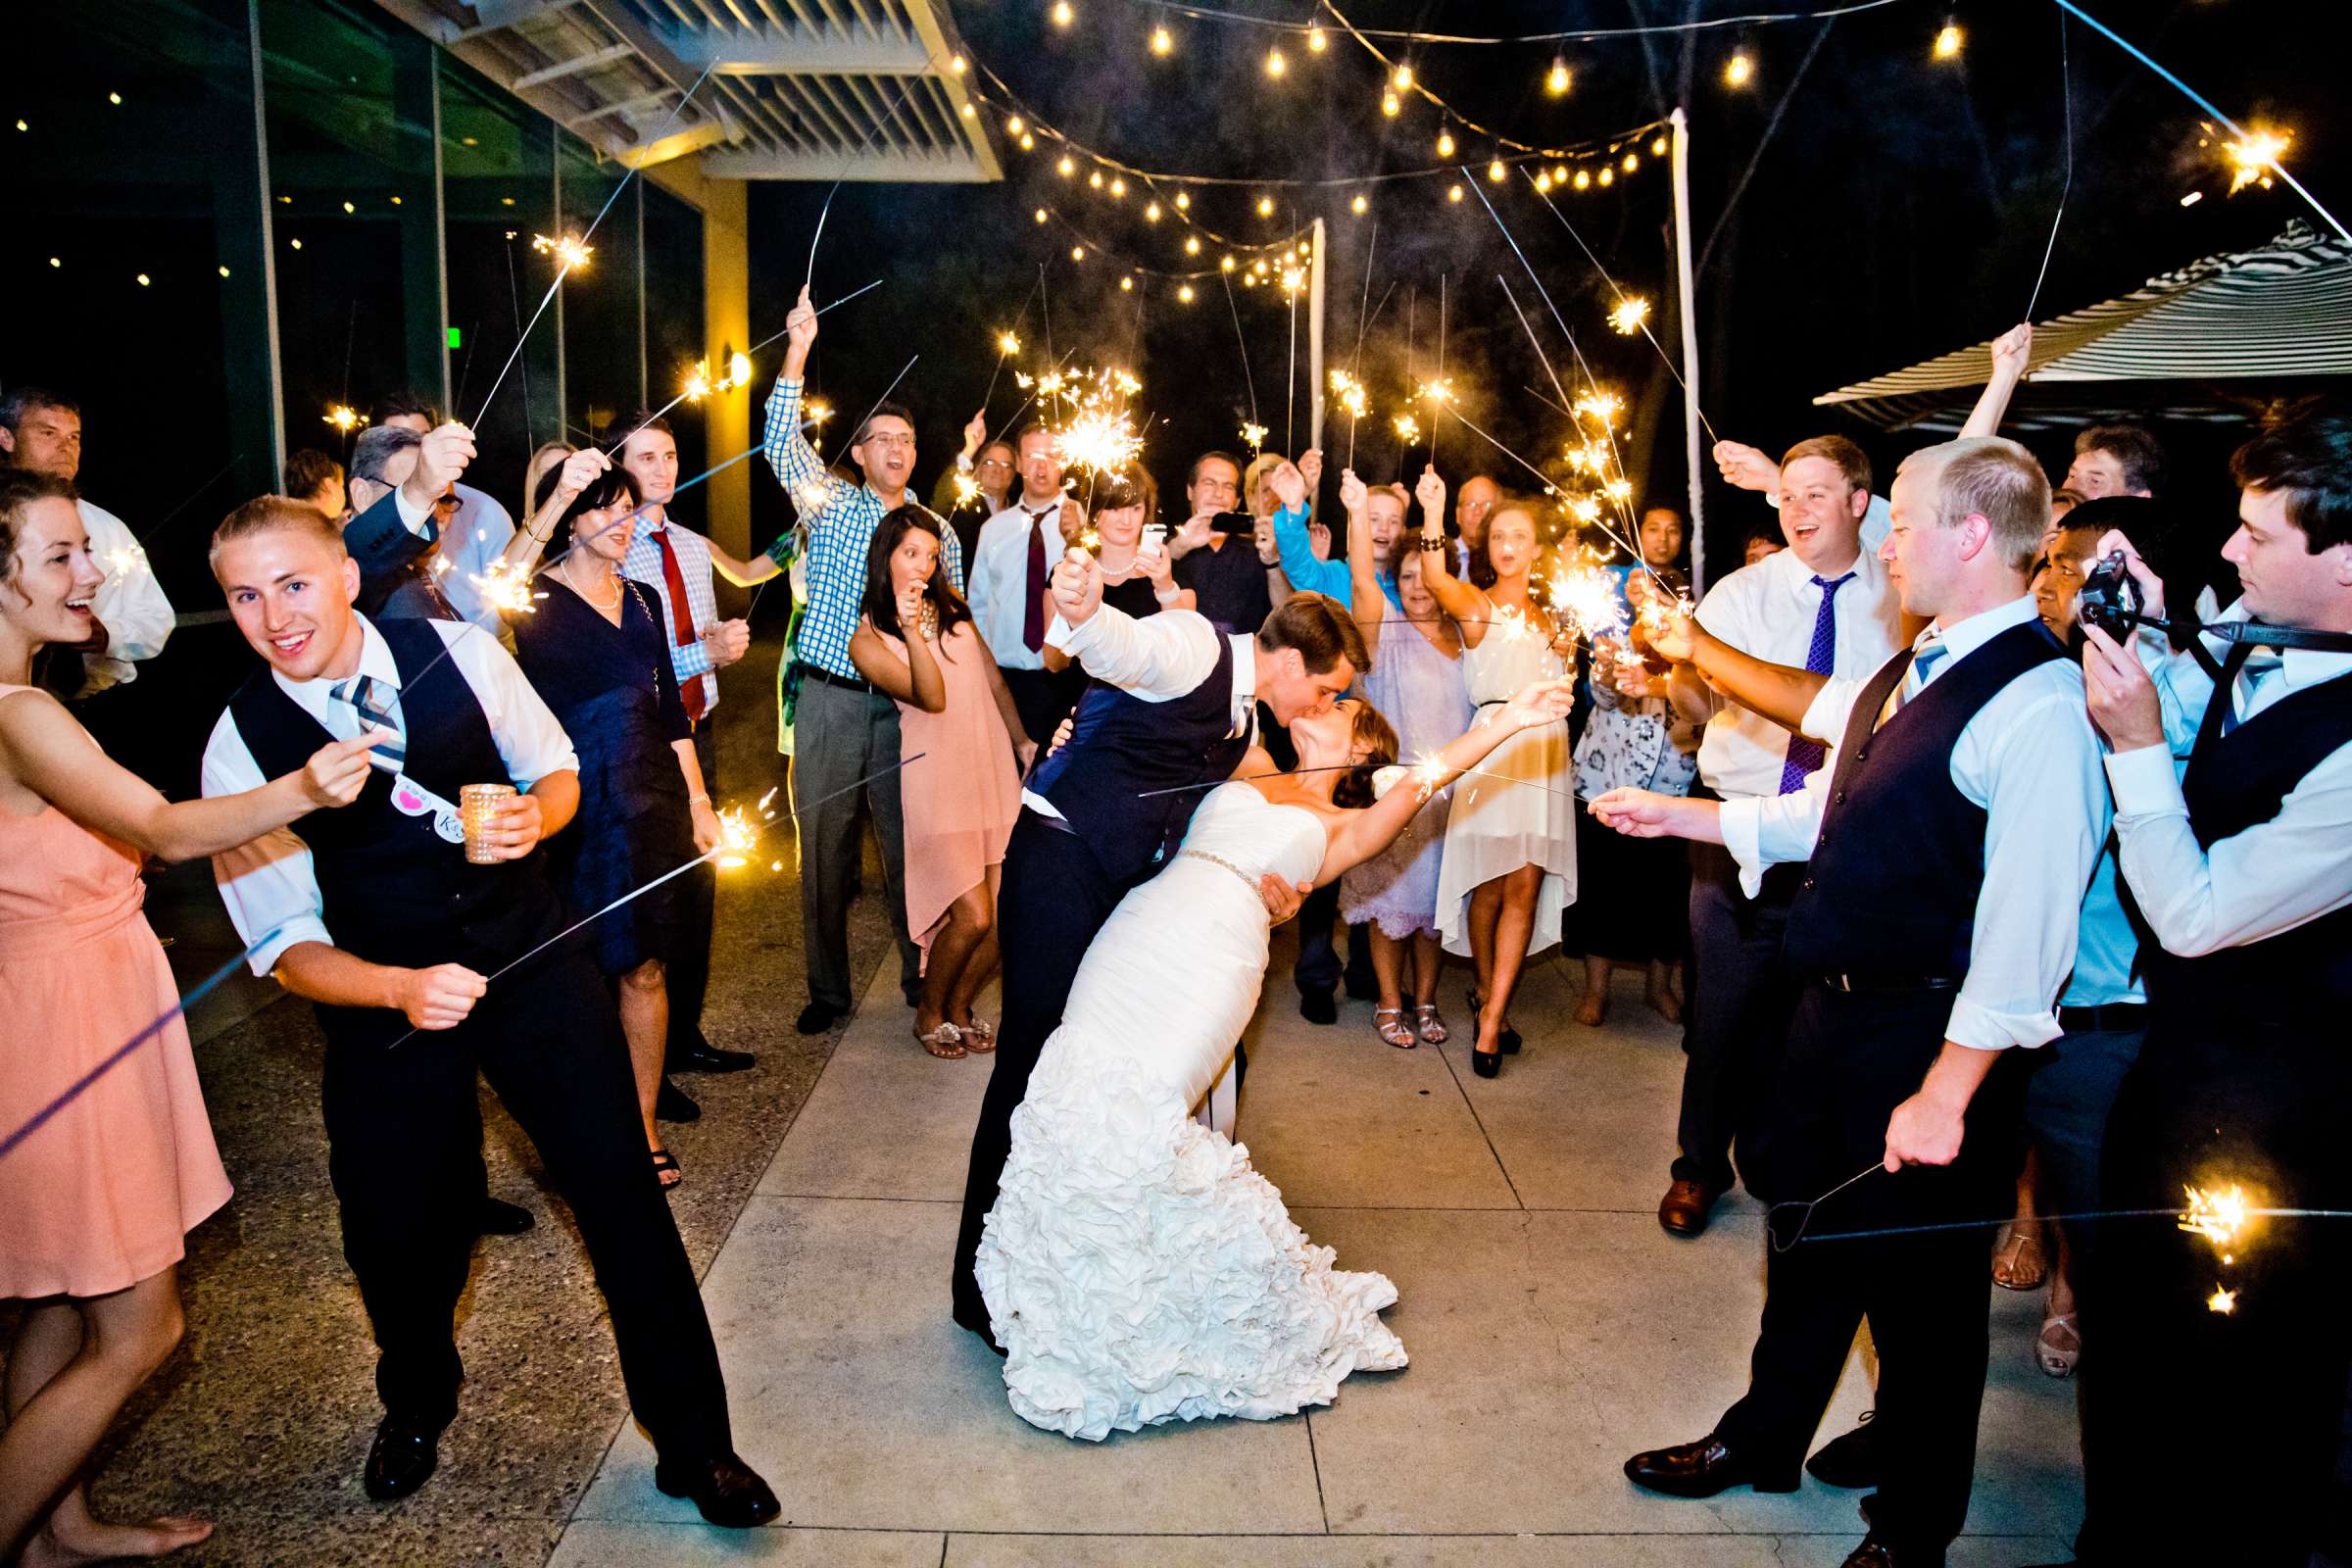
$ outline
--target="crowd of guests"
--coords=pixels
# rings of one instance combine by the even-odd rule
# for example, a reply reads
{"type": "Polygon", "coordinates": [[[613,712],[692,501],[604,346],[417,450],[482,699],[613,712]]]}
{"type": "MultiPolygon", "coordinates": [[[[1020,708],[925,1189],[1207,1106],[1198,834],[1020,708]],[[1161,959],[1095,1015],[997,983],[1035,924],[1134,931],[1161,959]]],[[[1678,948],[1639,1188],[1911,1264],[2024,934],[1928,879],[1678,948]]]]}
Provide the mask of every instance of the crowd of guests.
{"type": "MultiPolygon", "coordinates": [[[[977,416],[926,507],[914,499],[914,416],[878,403],[832,464],[808,441],[804,377],[817,323],[803,294],[761,440],[796,525],[747,562],[670,514],[681,477],[669,426],[641,412],[610,447],[541,446],[510,510],[475,485],[473,435],[414,397],[388,398],[348,455],[291,454],[282,494],[240,506],[216,531],[210,560],[233,619],[263,662],[212,732],[199,801],[170,803],[110,757],[120,694],[164,645],[173,614],[122,521],[78,495],[79,416],[70,398],[26,388],[0,400],[0,1005],[65,1040],[64,1076],[0,1084],[0,1126],[18,1126],[172,1002],[172,978],[137,908],[140,857],[210,857],[254,970],[318,1003],[328,1045],[323,1100],[346,1249],[381,1350],[368,1494],[400,1497],[429,1479],[460,1373],[449,1328],[473,1237],[531,1223],[487,1193],[473,1083],[485,1074],[540,1148],[597,1263],[634,1405],[662,1451],[659,1483],[719,1523],[761,1523],[776,1501],[733,1453],[715,1350],[662,1195],[686,1176],[660,1128],[700,1114],[668,1074],[752,1067],[702,1034],[714,900],[719,676],[751,648],[714,588],[789,578],[793,613],[777,690],[798,852],[809,1035],[857,1009],[848,934],[871,822],[915,1042],[944,1060],[995,1051],[978,1000],[1000,967],[996,890],[1028,777],[1085,686],[1054,639],[1054,566],[1084,550],[1125,615],[1190,614],[1246,633],[1299,594],[1329,599],[1363,639],[1357,684],[1410,763],[1535,680],[1581,678],[1581,711],[1520,732],[1298,915],[1299,1012],[1334,1024],[1343,984],[1391,1048],[1446,1043],[1446,957],[1468,961],[1470,1062],[1488,1079],[1522,1046],[1511,1008],[1529,965],[1556,945],[1584,959],[1578,1024],[1605,1021],[1614,968],[1631,967],[1687,1054],[1662,1229],[1690,1238],[1737,1184],[1775,1204],[1824,1203],[1811,1233],[1873,1232],[1841,1247],[1776,1246],[1752,1389],[1703,1439],[1628,1460],[1636,1484],[1684,1497],[1822,1479],[1877,1488],[1856,1565],[1937,1563],[1964,1521],[1985,1355],[1982,1285],[2050,1292],[2034,1359],[2055,1377],[2089,1359],[2087,1563],[2159,1561],[2148,1497],[2172,1442],[2223,1447],[2211,1471],[2294,1495],[2201,1544],[2221,1560],[2287,1563],[2323,1530],[2348,1343],[2327,1312],[2346,1252],[2318,1228],[2258,1242],[2209,1308],[2200,1240],[2076,1219],[2236,1178],[2277,1207],[2343,1206],[2331,1113],[2344,1066],[2311,1026],[2343,988],[2352,872],[2352,658],[2082,620],[2077,599],[2095,563],[2121,554],[2152,614],[2352,630],[2352,420],[2307,410],[2238,453],[2237,605],[2166,491],[2162,449],[2133,425],[2084,429],[2061,487],[1996,431],[2032,344],[2012,331],[1960,439],[1907,458],[1882,500],[1869,457],[1844,436],[1713,450],[1723,478],[1779,513],[1693,607],[1683,518],[1663,506],[1641,514],[1617,576],[1629,634],[1595,636],[1551,599],[1563,538],[1549,503],[1425,468],[1411,490],[1342,472],[1325,521],[1322,455],[1200,453],[1185,469],[1181,522],[1140,466],[1073,478],[1045,423],[994,441],[977,416]],[[1805,1457],[1862,1321],[1882,1369],[1874,1420],[1805,1457]],[[95,997],[61,968],[103,949],[126,983],[95,997]],[[592,910],[599,919],[505,987],[503,966],[592,910]],[[538,1070],[584,1049],[594,1069],[538,1070]]],[[[35,1300],[13,1348],[0,1463],[0,1550],[150,1552],[198,1537],[198,1523],[99,1523],[74,1483],[109,1420],[177,1337],[180,1236],[229,1196],[177,1019],[0,1164],[0,1294],[35,1300]],[[140,1133],[104,1162],[74,1141],[103,1121],[140,1133]]]]}

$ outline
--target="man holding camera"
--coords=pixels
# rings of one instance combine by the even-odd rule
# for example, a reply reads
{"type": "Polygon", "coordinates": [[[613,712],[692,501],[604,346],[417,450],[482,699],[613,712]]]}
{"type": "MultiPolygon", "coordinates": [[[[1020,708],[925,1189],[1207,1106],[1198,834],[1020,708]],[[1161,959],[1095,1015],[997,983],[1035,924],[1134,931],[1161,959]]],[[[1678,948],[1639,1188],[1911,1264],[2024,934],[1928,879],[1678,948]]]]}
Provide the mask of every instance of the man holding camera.
{"type": "MultiPolygon", "coordinates": [[[[2241,522],[2221,553],[2238,571],[2244,596],[2220,618],[2279,628],[2275,643],[2208,633],[2202,651],[2175,652],[2153,626],[2120,636],[2123,616],[2100,613],[2096,579],[2085,591],[2087,703],[2107,741],[2121,871],[2154,941],[2145,947],[2151,1028],[2110,1120],[2102,1171],[2103,1209],[2180,1208],[2186,1188],[2226,1196],[2240,1189],[2247,1209],[2352,1208],[2352,1147],[2344,1136],[2352,1073],[2340,1023],[2352,1002],[2352,410],[2309,403],[2274,422],[2232,457],[2241,522]]],[[[2207,1234],[2144,1219],[2107,1221],[2084,1297],[2098,1349],[2085,1398],[2087,1518],[2080,1560],[2100,1565],[2200,1560],[2301,1566],[2326,1537],[2352,1345],[2341,1295],[2352,1274],[2352,1236],[2328,1219],[2262,1218],[2207,1234]],[[2259,1503],[2227,1509],[2175,1506],[2183,1459],[2194,1463],[2200,1493],[2259,1503]]],[[[2165,616],[2165,589],[2121,533],[2107,535],[2100,552],[2121,552],[2152,621],[2165,616]]]]}
{"type": "Polygon", "coordinates": [[[1195,593],[1197,611],[1225,632],[1245,632],[1261,625],[1272,609],[1266,564],[1252,543],[1239,543],[1255,535],[1255,519],[1242,508],[1240,459],[1215,449],[1197,458],[1187,475],[1186,498],[1191,514],[1166,542],[1178,585],[1195,593]]]}

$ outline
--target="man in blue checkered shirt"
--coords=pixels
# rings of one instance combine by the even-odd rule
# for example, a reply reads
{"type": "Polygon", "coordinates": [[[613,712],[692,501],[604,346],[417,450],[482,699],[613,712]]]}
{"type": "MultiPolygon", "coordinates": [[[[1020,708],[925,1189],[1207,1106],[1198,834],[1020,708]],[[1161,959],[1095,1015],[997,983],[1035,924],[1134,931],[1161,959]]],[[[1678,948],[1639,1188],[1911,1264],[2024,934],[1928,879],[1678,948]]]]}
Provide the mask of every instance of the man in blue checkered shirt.
{"type": "MultiPolygon", "coordinates": [[[[886,902],[900,947],[903,992],[912,1006],[919,987],[919,955],[906,927],[900,779],[901,730],[896,703],[858,674],[848,648],[860,617],[872,532],[888,513],[914,502],[906,493],[915,463],[915,433],[910,413],[895,403],[880,403],[851,437],[850,456],[865,476],[861,486],[834,476],[803,434],[802,395],[805,366],[818,329],[807,288],[787,318],[788,344],[781,375],[767,406],[764,453],[793,501],[805,546],[789,531],[767,553],[782,567],[795,548],[805,549],[806,612],[798,628],[794,655],[800,678],[792,774],[799,836],[804,947],[810,1000],[797,1021],[801,1034],[822,1033],[854,1007],[846,924],[863,842],[856,827],[861,794],[872,814],[882,853],[886,902]]],[[[941,566],[958,586],[963,578],[960,544],[943,522],[941,566]]]]}

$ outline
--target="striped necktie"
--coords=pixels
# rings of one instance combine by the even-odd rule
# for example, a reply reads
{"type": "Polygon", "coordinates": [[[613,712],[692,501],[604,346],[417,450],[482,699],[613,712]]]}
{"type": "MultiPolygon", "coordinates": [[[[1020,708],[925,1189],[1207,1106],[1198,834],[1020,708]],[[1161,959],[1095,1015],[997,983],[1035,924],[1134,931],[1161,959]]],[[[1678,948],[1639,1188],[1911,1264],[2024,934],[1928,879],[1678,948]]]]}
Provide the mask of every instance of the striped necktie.
{"type": "Polygon", "coordinates": [[[2230,701],[2222,718],[2222,734],[2227,735],[2252,715],[2251,709],[2257,685],[2261,678],[2282,667],[2282,656],[2267,648],[2258,648],[2248,656],[2231,686],[2230,701]]]}
{"type": "Polygon", "coordinates": [[[1897,708],[1917,698],[1932,676],[1935,666],[1947,657],[1951,650],[1939,640],[1932,640],[1919,648],[1901,685],[1897,708]]]}
{"type": "Polygon", "coordinates": [[[399,702],[399,688],[393,683],[360,673],[331,687],[331,698],[355,710],[361,731],[372,727],[388,732],[389,738],[379,741],[371,748],[373,759],[397,772],[405,765],[405,733],[399,702]]]}

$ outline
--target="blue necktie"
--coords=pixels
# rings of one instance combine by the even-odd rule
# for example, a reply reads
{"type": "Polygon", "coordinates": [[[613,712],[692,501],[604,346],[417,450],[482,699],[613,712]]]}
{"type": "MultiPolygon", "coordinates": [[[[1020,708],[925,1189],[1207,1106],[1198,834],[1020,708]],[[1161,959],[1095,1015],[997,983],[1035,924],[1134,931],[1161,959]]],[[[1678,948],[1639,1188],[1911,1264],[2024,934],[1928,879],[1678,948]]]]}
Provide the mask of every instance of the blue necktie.
{"type": "MultiPolygon", "coordinates": [[[[1821,590],[1821,601],[1804,667],[1808,672],[1826,674],[1834,671],[1837,628],[1835,603],[1836,591],[1856,574],[1850,571],[1832,580],[1814,576],[1809,580],[1821,590]]],[[[1823,764],[1826,751],[1820,744],[1801,735],[1792,735],[1788,743],[1778,792],[1784,795],[1802,789],[1806,778],[1823,764]]]]}
{"type": "Polygon", "coordinates": [[[1917,650],[1900,689],[1897,708],[1916,698],[1928,682],[1935,666],[1950,653],[1949,648],[1938,640],[1932,640],[1917,650]]]}
{"type": "Polygon", "coordinates": [[[2222,734],[2229,735],[2248,716],[2258,680],[2263,676],[2281,667],[2282,656],[2266,649],[2258,649],[2246,659],[2232,686],[2230,703],[2222,719],[2222,734]]]}
{"type": "Polygon", "coordinates": [[[353,709],[359,716],[361,731],[372,727],[389,732],[389,738],[378,741],[371,749],[373,757],[397,772],[405,764],[405,731],[401,719],[398,686],[361,673],[330,688],[332,698],[353,709]]]}

